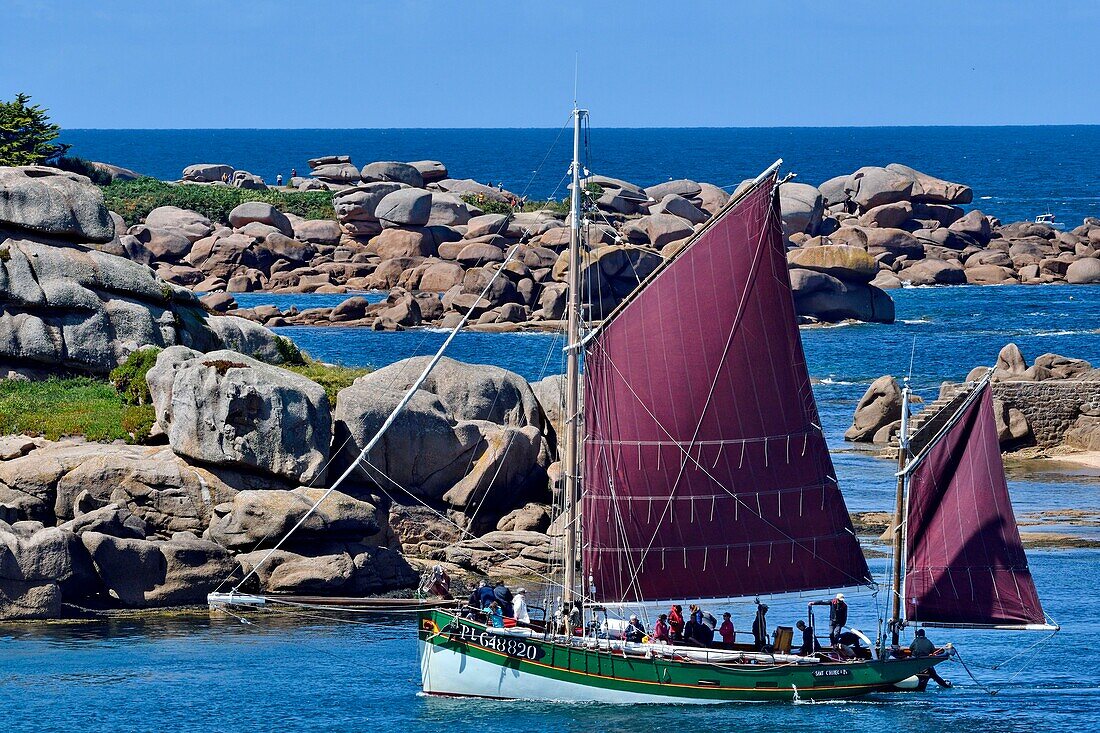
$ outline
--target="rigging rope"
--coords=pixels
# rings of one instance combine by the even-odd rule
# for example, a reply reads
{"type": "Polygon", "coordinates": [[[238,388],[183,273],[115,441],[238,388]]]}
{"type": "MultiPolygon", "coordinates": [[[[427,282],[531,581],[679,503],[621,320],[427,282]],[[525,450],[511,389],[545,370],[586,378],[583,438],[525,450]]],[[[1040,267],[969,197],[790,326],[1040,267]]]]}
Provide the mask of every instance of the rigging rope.
{"type": "MultiPolygon", "coordinates": [[[[359,465],[380,441],[382,437],[410,401],[442,357],[446,349],[469,320],[473,312],[471,307],[454,328],[437,351],[427,366],[386,419],[373,437],[337,479],[302,516],[295,524],[233,588],[233,592],[237,592],[246,581],[255,574],[267,561],[305,522],[328,497],[357,469],[359,465]]],[[[479,301],[486,296],[507,265],[519,250],[518,245],[513,247],[501,265],[492,276],[479,297],[479,301]]]]}

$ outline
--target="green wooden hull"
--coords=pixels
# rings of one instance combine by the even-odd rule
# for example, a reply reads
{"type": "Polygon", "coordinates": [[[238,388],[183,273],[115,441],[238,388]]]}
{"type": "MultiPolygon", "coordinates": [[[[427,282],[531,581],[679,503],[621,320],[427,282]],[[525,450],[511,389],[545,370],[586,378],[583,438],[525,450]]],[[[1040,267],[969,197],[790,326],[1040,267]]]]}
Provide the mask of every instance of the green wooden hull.
{"type": "Polygon", "coordinates": [[[419,613],[419,642],[423,689],[429,694],[521,699],[638,703],[717,703],[735,701],[779,701],[851,698],[882,691],[947,659],[945,654],[925,658],[808,663],[717,663],[623,654],[622,650],[591,649],[541,638],[505,636],[491,632],[482,624],[460,618],[446,611],[435,610],[419,613]]]}

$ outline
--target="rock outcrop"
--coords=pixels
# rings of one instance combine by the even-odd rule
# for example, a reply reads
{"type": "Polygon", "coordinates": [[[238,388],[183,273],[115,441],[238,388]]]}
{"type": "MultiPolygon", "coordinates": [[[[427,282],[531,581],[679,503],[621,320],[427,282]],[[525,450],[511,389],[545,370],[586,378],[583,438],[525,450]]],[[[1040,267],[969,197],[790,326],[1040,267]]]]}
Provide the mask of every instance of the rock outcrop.
{"type": "MultiPolygon", "coordinates": [[[[544,418],[531,388],[517,375],[495,367],[463,364],[444,359],[392,425],[385,438],[359,464],[360,481],[389,492],[396,488],[436,506],[460,512],[478,505],[483,520],[494,525],[501,515],[545,494],[549,449],[543,432],[544,418]]],[[[361,378],[338,395],[336,414],[336,445],[345,445],[341,458],[345,465],[356,459],[423,368],[425,357],[401,361],[361,378]]]]}
{"type": "MultiPolygon", "coordinates": [[[[193,293],[160,280],[149,268],[130,259],[95,249],[95,244],[112,238],[114,226],[103,204],[102,195],[87,179],[47,168],[0,168],[0,202],[6,202],[0,229],[0,366],[25,373],[64,370],[102,374],[110,371],[140,346],[188,345],[201,351],[231,346],[277,361],[281,359],[275,336],[253,322],[230,316],[217,317],[207,313],[193,293]]],[[[202,221],[178,209],[159,243],[170,249],[169,240],[186,242],[203,227],[202,221]]]]}
{"type": "Polygon", "coordinates": [[[175,453],[207,464],[255,470],[291,481],[309,484],[323,479],[331,437],[331,411],[323,388],[305,377],[231,351],[216,351],[205,354],[181,346],[163,350],[147,377],[158,421],[175,453]]]}
{"type": "Polygon", "coordinates": [[[845,433],[844,437],[846,441],[888,443],[900,425],[903,396],[896,379],[892,376],[886,375],[875,380],[857,404],[852,424],[845,433]]]}
{"type": "MultiPolygon", "coordinates": [[[[1038,356],[1030,366],[1016,344],[1008,344],[999,353],[993,372],[991,384],[995,423],[1002,452],[1032,447],[1043,449],[1100,450],[1100,369],[1095,369],[1086,361],[1049,353],[1038,356]]],[[[845,435],[846,440],[881,443],[891,441],[895,435],[900,415],[900,392],[893,377],[887,375],[876,380],[860,402],[852,426],[845,435]]],[[[988,367],[975,367],[963,382],[945,382],[941,385],[938,399],[913,417],[914,430],[938,410],[944,408],[963,388],[986,375],[988,367]]]]}

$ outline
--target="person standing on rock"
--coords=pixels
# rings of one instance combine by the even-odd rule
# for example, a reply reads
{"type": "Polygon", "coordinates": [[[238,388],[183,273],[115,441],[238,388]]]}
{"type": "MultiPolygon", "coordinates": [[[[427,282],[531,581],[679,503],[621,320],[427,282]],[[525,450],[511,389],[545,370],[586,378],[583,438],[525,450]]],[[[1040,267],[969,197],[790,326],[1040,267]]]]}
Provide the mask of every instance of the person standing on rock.
{"type": "Polygon", "coordinates": [[[276,185],[281,187],[283,184],[283,178],[281,173],[279,173],[276,177],[276,185]]]}
{"type": "Polygon", "coordinates": [[[297,172],[295,168],[292,168],[291,171],[290,176],[291,174],[291,178],[293,178],[297,177],[297,172]]]}
{"type": "Polygon", "coordinates": [[[524,588],[518,588],[515,592],[513,599],[513,617],[519,625],[530,625],[530,618],[526,601],[524,588]]]}

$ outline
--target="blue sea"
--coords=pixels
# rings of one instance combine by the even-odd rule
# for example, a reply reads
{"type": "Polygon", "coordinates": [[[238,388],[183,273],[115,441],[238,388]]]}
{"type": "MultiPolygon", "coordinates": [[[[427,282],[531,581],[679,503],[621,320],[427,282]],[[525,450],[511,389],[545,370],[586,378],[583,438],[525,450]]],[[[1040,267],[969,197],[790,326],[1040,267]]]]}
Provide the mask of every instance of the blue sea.
{"type": "MultiPolygon", "coordinates": [[[[830,704],[743,704],[715,708],[571,706],[422,698],[412,624],[408,617],[337,619],[328,614],[291,616],[247,613],[250,624],[200,611],[127,615],[104,620],[0,624],[0,702],[5,730],[18,731],[408,731],[686,733],[705,731],[841,730],[856,733],[950,731],[962,733],[1100,730],[1100,648],[1093,619],[1100,604],[1100,550],[1031,551],[1032,568],[1047,612],[1064,625],[1057,636],[934,631],[935,641],[955,641],[979,685],[958,662],[940,668],[957,686],[924,694],[887,695],[830,704]]],[[[592,129],[588,168],[645,185],[681,176],[732,187],[778,158],[812,184],[866,165],[899,162],[973,186],[976,206],[1007,221],[1052,211],[1071,226],[1100,211],[1100,127],[836,128],[654,130],[592,129]]],[[[852,510],[886,510],[893,497],[893,465],[870,450],[842,442],[855,403],[874,377],[911,372],[918,394],[931,401],[942,380],[961,378],[975,365],[992,363],[1003,344],[1014,340],[1029,359],[1050,351],[1100,362],[1100,287],[1008,287],[909,288],[893,292],[899,322],[802,329],[802,338],[842,489],[852,510]]],[[[191,162],[226,162],[273,179],[319,154],[350,154],[354,161],[441,159],[455,176],[495,182],[533,197],[559,196],[569,154],[568,131],[548,130],[267,130],[65,131],[74,153],[172,180],[191,162]]],[[[381,334],[359,328],[280,328],[316,359],[380,367],[407,356],[431,353],[446,336],[433,330],[381,334]]],[[[1008,466],[1014,504],[1021,519],[1042,509],[1100,509],[1100,472],[1047,462],[1008,466]]],[[[533,380],[562,371],[562,339],[554,334],[461,334],[449,354],[460,360],[498,364],[533,380]]],[[[330,306],[344,297],[246,295],[240,305],[330,306]]],[[[852,602],[854,622],[872,633],[882,597],[861,594],[852,602]]],[[[803,600],[772,604],[772,622],[792,621],[804,612],[803,600]]],[[[1053,527],[1097,539],[1098,527],[1053,527]]],[[[740,626],[749,624],[750,609],[731,608],[740,626]]],[[[872,567],[882,578],[885,560],[874,557],[872,567]]]]}
{"type": "MultiPolygon", "coordinates": [[[[631,129],[594,127],[586,137],[587,166],[591,171],[647,185],[675,178],[690,178],[730,188],[754,176],[778,158],[803,181],[814,184],[865,166],[900,162],[941,177],[971,185],[975,193],[974,206],[1005,221],[1028,219],[1050,210],[1071,228],[1087,216],[1100,216],[1100,126],[998,127],[715,128],[631,129]]],[[[348,154],[358,166],[377,160],[441,159],[454,177],[504,184],[507,189],[536,198],[563,197],[566,168],[571,157],[571,130],[549,129],[509,129],[65,130],[62,140],[73,145],[72,155],[113,163],[162,179],[179,179],[184,167],[197,162],[224,163],[259,174],[271,183],[280,172],[287,179],[292,169],[306,175],[308,159],[329,154],[348,154]]]]}
{"type": "MultiPolygon", "coordinates": [[[[1100,549],[1031,551],[1031,564],[1046,611],[1064,626],[1057,636],[932,630],[933,640],[955,642],[977,683],[957,661],[939,668],[957,687],[920,694],[877,695],[854,702],[810,704],[733,704],[715,708],[564,705],[425,698],[420,695],[413,620],[402,616],[338,619],[328,613],[293,615],[246,612],[250,624],[200,611],[72,622],[0,624],[0,705],[7,731],[315,731],[327,733],[382,730],[505,733],[524,731],[687,733],[728,730],[771,731],[802,727],[815,730],[983,733],[1026,733],[1100,729],[1100,643],[1095,632],[1095,612],[1100,603],[1100,549]]],[[[842,488],[852,510],[886,510],[893,497],[893,463],[841,440],[856,401],[871,380],[884,373],[911,374],[919,395],[932,400],[941,380],[962,378],[975,364],[991,364],[1002,345],[1014,340],[1030,360],[1048,350],[1100,362],[1100,289],[1078,286],[911,288],[894,292],[899,322],[891,326],[868,324],[801,330],[809,366],[842,488]]],[[[434,331],[378,333],[363,329],[294,327],[281,330],[318,359],[380,366],[406,356],[433,352],[445,335],[434,331]]],[[[1014,504],[1021,521],[1040,509],[1100,509],[1100,471],[1035,464],[1008,466],[1014,504]]],[[[455,358],[510,367],[531,380],[561,371],[561,337],[549,334],[463,334],[450,352],[455,358]]],[[[853,623],[871,633],[885,598],[867,593],[852,596],[853,623]]],[[[791,622],[805,613],[805,599],[773,602],[770,620],[791,622]]],[[[311,307],[321,296],[303,295],[281,300],[283,306],[311,307]]],[[[738,624],[747,626],[752,613],[747,604],[730,607],[738,624]]],[[[1100,528],[1060,527],[1096,539],[1100,528]]],[[[882,579],[887,562],[876,556],[871,567],[882,579]]]]}

